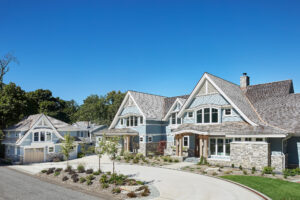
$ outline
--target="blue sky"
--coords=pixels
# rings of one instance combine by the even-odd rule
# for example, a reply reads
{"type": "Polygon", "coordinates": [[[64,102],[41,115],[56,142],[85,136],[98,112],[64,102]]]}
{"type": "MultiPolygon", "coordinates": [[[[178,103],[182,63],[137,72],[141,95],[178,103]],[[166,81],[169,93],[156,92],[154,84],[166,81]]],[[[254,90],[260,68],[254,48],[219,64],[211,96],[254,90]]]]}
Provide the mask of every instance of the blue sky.
{"type": "Polygon", "coordinates": [[[103,95],[112,90],[135,90],[167,96],[172,96],[190,93],[205,71],[239,84],[239,77],[245,71],[251,76],[251,84],[255,84],[288,79],[293,79],[296,93],[300,91],[300,1],[230,1],[218,0],[199,1],[153,0],[71,1],[56,0],[46,1],[22,1],[0,0],[0,55],[13,51],[21,64],[12,66],[11,70],[5,78],[5,82],[15,82],[28,92],[39,88],[50,89],[54,95],[67,100],[74,99],[80,104],[88,95],[95,94],[103,95]]]}

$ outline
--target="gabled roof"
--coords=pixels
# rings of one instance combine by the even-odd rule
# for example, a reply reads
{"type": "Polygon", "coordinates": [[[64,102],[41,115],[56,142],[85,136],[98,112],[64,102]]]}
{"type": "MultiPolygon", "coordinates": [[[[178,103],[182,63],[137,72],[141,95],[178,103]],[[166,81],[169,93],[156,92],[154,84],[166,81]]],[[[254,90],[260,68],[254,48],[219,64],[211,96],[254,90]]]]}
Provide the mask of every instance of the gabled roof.
{"type": "Polygon", "coordinates": [[[184,105],[185,100],[188,99],[189,95],[180,95],[182,96],[168,97],[164,98],[164,117],[167,114],[171,107],[173,105],[176,100],[177,99],[181,99],[181,100],[183,103],[184,105]]]}
{"type": "Polygon", "coordinates": [[[91,132],[91,133],[98,130],[98,129],[102,129],[108,126],[104,125],[98,125],[94,123],[87,121],[78,121],[72,124],[72,125],[76,127],[85,129],[91,132]]]}
{"type": "Polygon", "coordinates": [[[181,106],[185,103],[186,99],[184,98],[179,98],[181,97],[177,98],[176,99],[171,106],[168,111],[165,115],[163,119],[161,120],[167,120],[167,119],[170,115],[175,107],[177,102],[180,103],[181,106]]]}

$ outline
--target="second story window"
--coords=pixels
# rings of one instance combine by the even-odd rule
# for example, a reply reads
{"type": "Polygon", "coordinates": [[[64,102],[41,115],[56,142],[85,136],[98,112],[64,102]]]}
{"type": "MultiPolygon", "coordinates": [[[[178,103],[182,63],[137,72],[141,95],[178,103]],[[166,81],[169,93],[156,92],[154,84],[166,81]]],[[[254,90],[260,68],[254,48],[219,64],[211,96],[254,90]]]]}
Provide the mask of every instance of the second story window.
{"type": "Polygon", "coordinates": [[[39,132],[35,132],[34,135],[34,140],[35,142],[39,141],[39,132]]]}
{"type": "Polygon", "coordinates": [[[172,124],[176,124],[176,113],[172,113],[171,118],[171,122],[172,124]]]}
{"type": "Polygon", "coordinates": [[[120,122],[121,124],[122,126],[123,124],[123,117],[120,122]]]}
{"type": "Polygon", "coordinates": [[[197,113],[197,123],[202,123],[202,109],[200,110],[198,110],[197,113]]]}
{"type": "Polygon", "coordinates": [[[135,116],[134,119],[134,126],[137,126],[138,124],[138,117],[135,116]]]}
{"type": "Polygon", "coordinates": [[[140,124],[143,124],[143,117],[140,117],[140,124]]]}
{"type": "Polygon", "coordinates": [[[138,126],[138,117],[136,116],[131,116],[127,118],[126,119],[126,123],[127,127],[138,126]]]}
{"type": "Polygon", "coordinates": [[[188,117],[191,118],[193,117],[193,112],[188,112],[188,117]]]}
{"type": "Polygon", "coordinates": [[[219,110],[215,108],[204,108],[199,110],[195,113],[197,114],[196,119],[196,123],[218,123],[219,121],[218,117],[219,115],[219,110]]]}
{"type": "Polygon", "coordinates": [[[43,132],[40,132],[40,141],[45,141],[45,132],[41,131],[43,132]]]}

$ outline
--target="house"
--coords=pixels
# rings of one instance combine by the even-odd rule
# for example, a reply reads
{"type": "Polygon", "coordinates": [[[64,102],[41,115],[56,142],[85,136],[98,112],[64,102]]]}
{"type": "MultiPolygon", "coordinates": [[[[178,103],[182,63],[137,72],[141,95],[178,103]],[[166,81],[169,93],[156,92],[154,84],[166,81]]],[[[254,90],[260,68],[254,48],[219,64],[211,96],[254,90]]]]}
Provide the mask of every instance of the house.
{"type": "Polygon", "coordinates": [[[198,83],[190,94],[176,97],[167,97],[132,91],[128,91],[108,130],[104,131],[107,135],[118,135],[123,136],[122,144],[125,150],[133,152],[140,152],[144,154],[157,151],[158,142],[163,141],[167,142],[165,154],[183,157],[199,158],[203,155],[211,164],[232,165],[260,169],[266,166],[271,166],[280,172],[287,166],[299,166],[300,162],[300,94],[295,94],[292,81],[288,80],[255,85],[250,85],[250,77],[245,73],[240,78],[240,86],[208,73],[204,73],[198,83]]]}
{"type": "Polygon", "coordinates": [[[5,138],[2,142],[5,146],[5,157],[11,159],[16,162],[27,163],[38,162],[51,161],[55,158],[62,158],[61,147],[61,143],[64,138],[64,134],[69,134],[75,138],[75,147],[73,152],[71,152],[70,159],[76,158],[79,151],[80,153],[80,143],[90,142],[89,133],[88,128],[82,127],[77,127],[66,123],[46,115],[42,114],[35,114],[37,115],[32,115],[25,118],[18,123],[4,130],[5,138]]]}

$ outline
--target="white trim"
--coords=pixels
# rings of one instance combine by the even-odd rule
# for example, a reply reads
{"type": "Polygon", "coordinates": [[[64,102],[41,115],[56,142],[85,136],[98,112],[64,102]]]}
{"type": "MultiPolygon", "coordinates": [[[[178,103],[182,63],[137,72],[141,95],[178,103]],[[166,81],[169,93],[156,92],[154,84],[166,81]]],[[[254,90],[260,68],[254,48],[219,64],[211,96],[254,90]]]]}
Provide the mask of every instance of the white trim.
{"type": "Polygon", "coordinates": [[[120,117],[119,115],[120,115],[123,108],[124,108],[125,104],[128,100],[130,98],[132,99],[134,103],[137,107],[144,119],[144,123],[146,120],[146,119],[145,115],[140,108],[131,94],[130,91],[128,91],[125,97],[116,114],[111,124],[108,129],[110,129],[114,128],[117,122],[120,117]]]}
{"type": "Polygon", "coordinates": [[[249,119],[232,101],[219,87],[215,84],[207,74],[208,73],[204,73],[204,74],[199,81],[189,97],[184,104],[178,114],[181,118],[183,114],[185,109],[187,106],[191,101],[194,97],[198,91],[198,90],[205,80],[209,80],[210,82],[217,90],[235,109],[247,122],[254,126],[257,126],[257,124],[256,124],[249,119]]]}
{"type": "Polygon", "coordinates": [[[190,140],[189,142],[190,138],[190,137],[186,135],[187,136],[183,136],[183,142],[182,140],[183,146],[184,147],[185,147],[189,148],[190,146],[190,140]],[[184,145],[184,138],[187,138],[187,146],[184,145]]]}
{"type": "Polygon", "coordinates": [[[55,150],[54,146],[48,146],[48,152],[48,153],[54,153],[55,151],[55,150]],[[49,150],[51,148],[53,148],[53,151],[51,152],[49,150]]]}
{"type": "Polygon", "coordinates": [[[254,138],[284,138],[287,136],[283,134],[270,134],[268,135],[226,135],[226,137],[237,138],[251,138],[249,137],[254,138]]]}
{"type": "Polygon", "coordinates": [[[208,132],[204,132],[193,130],[180,130],[182,131],[171,132],[175,135],[176,135],[184,133],[190,133],[202,135],[208,135],[208,132]]]}
{"type": "MultiPolygon", "coordinates": [[[[172,111],[177,104],[179,102],[182,108],[182,103],[180,102],[178,98],[176,98],[176,100],[174,102],[165,116],[162,120],[165,121],[169,120],[168,119],[168,118],[172,112],[172,111]]],[[[173,112],[177,112],[179,111],[175,111],[173,112]]],[[[181,110],[180,108],[179,112],[181,110]]]]}
{"type": "Polygon", "coordinates": [[[227,116],[225,117],[229,116],[233,116],[232,113],[232,108],[225,108],[224,111],[224,116],[227,116]],[[230,110],[230,114],[226,114],[226,110],[230,110]]]}
{"type": "MultiPolygon", "coordinates": [[[[57,137],[64,140],[64,136],[63,138],[61,135],[53,125],[50,120],[45,116],[47,115],[42,114],[38,120],[36,120],[36,121],[32,127],[26,132],[22,138],[22,139],[16,142],[17,145],[20,145],[30,133],[31,132],[35,132],[33,131],[34,129],[42,119],[43,119],[47,120],[49,124],[53,131],[52,133],[53,135],[53,133],[56,134],[57,137]]],[[[34,142],[33,140],[32,142],[34,142]]]]}

